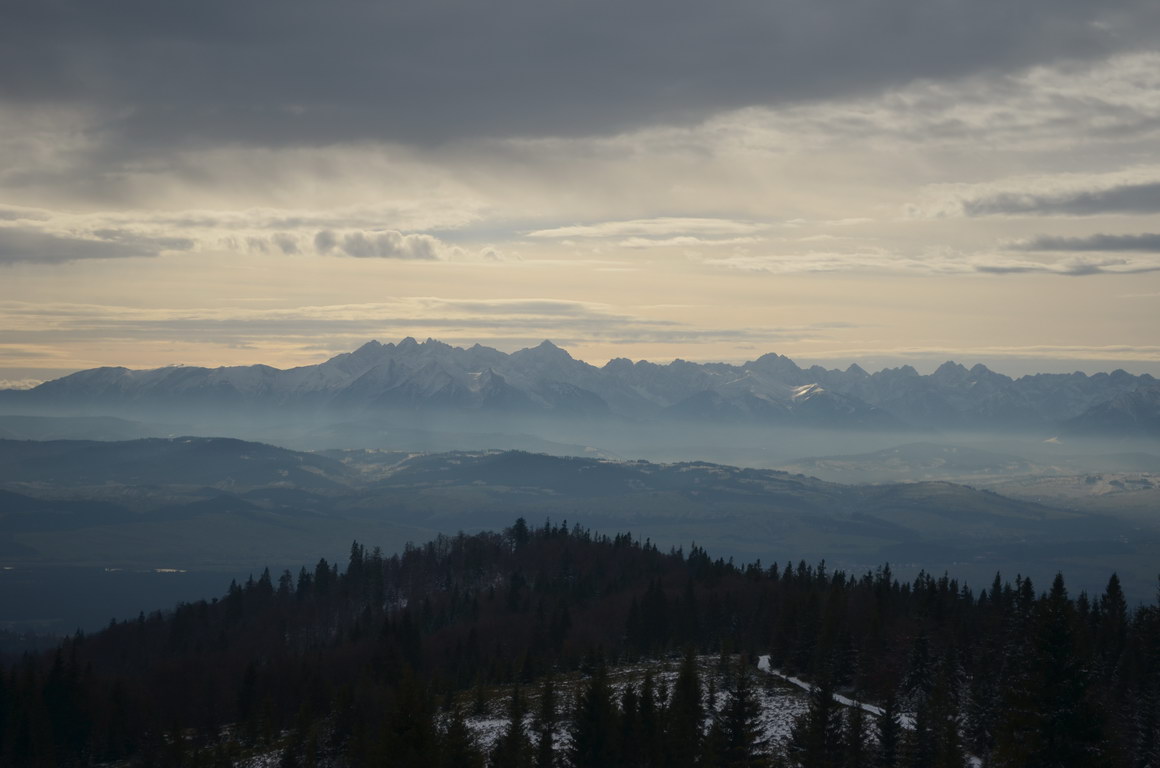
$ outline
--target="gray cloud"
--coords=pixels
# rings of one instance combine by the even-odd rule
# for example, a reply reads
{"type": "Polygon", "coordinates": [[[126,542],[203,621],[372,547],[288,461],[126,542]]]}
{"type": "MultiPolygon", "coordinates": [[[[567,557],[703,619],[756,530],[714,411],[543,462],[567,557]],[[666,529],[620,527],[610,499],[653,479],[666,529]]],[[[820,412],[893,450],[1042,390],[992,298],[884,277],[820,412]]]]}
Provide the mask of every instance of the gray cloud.
{"type": "Polygon", "coordinates": [[[0,265],[27,262],[43,264],[57,264],[86,259],[136,258],[158,256],[162,251],[189,250],[194,246],[193,241],[185,238],[147,237],[122,230],[104,229],[93,232],[94,237],[87,237],[56,234],[23,227],[2,227],[0,231],[0,265]]]}
{"type": "Polygon", "coordinates": [[[376,258],[433,260],[438,258],[438,248],[439,242],[436,238],[426,235],[407,235],[394,231],[387,231],[368,235],[360,232],[348,234],[342,238],[339,248],[347,255],[359,258],[376,258]]]}
{"type": "MultiPolygon", "coordinates": [[[[420,260],[436,260],[442,257],[444,245],[438,238],[423,234],[405,234],[392,230],[366,233],[353,232],[340,235],[328,230],[322,230],[315,235],[314,246],[319,253],[326,254],[336,251],[341,254],[357,258],[374,258],[420,260]]],[[[290,245],[296,246],[296,242],[287,236],[284,242],[274,241],[285,253],[290,245]]]]}
{"type": "Polygon", "coordinates": [[[1097,275],[1118,275],[1160,272],[1160,265],[1136,262],[1131,262],[1125,259],[1107,259],[1099,260],[1077,259],[1062,264],[1020,263],[1005,264],[995,263],[978,264],[973,267],[975,272],[1000,275],[1009,274],[1030,274],[1039,273],[1078,277],[1097,275]]]}
{"type": "Polygon", "coordinates": [[[1083,216],[1105,214],[1148,214],[1160,212],[1160,182],[1123,185],[1106,189],[1075,191],[1057,194],[1034,194],[1002,193],[964,201],[961,206],[967,216],[1016,215],[1060,215],[1083,216]]]}
{"type": "Polygon", "coordinates": [[[1160,233],[1146,233],[1135,235],[1120,235],[1098,234],[1086,237],[1071,237],[1041,236],[1014,245],[1018,250],[1037,251],[1117,252],[1135,252],[1160,253],[1160,233]]]}
{"type": "Polygon", "coordinates": [[[333,250],[337,245],[338,241],[334,232],[327,230],[321,230],[315,235],[314,242],[315,249],[320,253],[326,254],[333,250]]]}
{"type": "Polygon", "coordinates": [[[168,147],[234,143],[313,144],[384,139],[423,143],[478,136],[590,135],[664,121],[695,120],[720,110],[869,92],[923,78],[936,79],[1011,69],[1063,59],[1096,57],[1149,44],[1159,35],[1157,6],[1150,0],[1023,0],[1016,13],[1003,0],[955,0],[934,4],[905,0],[727,0],[718,4],[694,0],[597,0],[574,2],[441,0],[427,3],[242,2],[219,0],[185,3],[9,0],[0,34],[0,99],[17,104],[78,105],[102,112],[95,136],[114,151],[141,153],[168,147]]]}
{"type": "Polygon", "coordinates": [[[49,214],[41,210],[17,207],[5,205],[0,205],[0,220],[13,221],[25,220],[36,221],[43,221],[50,218],[49,214]]]}
{"type": "Polygon", "coordinates": [[[286,233],[277,233],[270,239],[283,253],[288,255],[300,253],[299,246],[297,240],[292,236],[286,233]]]}

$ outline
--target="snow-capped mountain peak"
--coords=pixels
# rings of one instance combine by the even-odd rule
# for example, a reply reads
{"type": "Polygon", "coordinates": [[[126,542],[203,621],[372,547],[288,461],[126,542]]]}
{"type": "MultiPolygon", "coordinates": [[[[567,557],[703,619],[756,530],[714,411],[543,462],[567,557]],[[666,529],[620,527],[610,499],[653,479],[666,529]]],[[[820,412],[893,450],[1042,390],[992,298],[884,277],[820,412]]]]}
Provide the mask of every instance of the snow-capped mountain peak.
{"type": "Polygon", "coordinates": [[[396,344],[371,341],[319,364],[283,370],[261,365],[212,368],[172,366],[145,371],[112,366],[78,372],[30,389],[0,392],[0,405],[99,409],[112,414],[130,414],[136,409],[206,408],[216,410],[303,407],[344,411],[466,409],[603,415],[635,420],[676,418],[812,425],[899,428],[1038,428],[1055,430],[1071,419],[1085,430],[1160,430],[1152,421],[1155,379],[1118,370],[1108,373],[1041,374],[1012,379],[978,364],[968,368],[950,360],[926,377],[909,365],[869,373],[854,363],[844,370],[813,366],[805,371],[787,357],[771,353],[745,364],[695,363],[678,358],[667,364],[616,358],[597,369],[549,341],[509,354],[478,344],[465,349],[430,338],[421,343],[409,336],[396,344]]]}

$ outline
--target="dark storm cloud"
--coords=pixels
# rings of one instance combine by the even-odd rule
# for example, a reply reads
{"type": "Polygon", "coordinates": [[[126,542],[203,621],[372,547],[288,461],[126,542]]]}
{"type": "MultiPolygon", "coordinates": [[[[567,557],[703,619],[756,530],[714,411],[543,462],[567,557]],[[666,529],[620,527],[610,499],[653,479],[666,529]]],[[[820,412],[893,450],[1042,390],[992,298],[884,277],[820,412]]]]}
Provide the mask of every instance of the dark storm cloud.
{"type": "Polygon", "coordinates": [[[1067,237],[1041,236],[1017,245],[1018,250],[1039,251],[1111,252],[1135,252],[1160,253],[1160,234],[1147,233],[1135,235],[1120,235],[1098,234],[1087,237],[1067,237]]]}
{"type": "Polygon", "coordinates": [[[1160,7],[1151,0],[950,0],[933,4],[927,0],[572,0],[503,0],[493,3],[459,0],[318,3],[313,0],[205,0],[195,3],[71,0],[8,0],[0,30],[0,98],[12,104],[70,104],[102,109],[100,136],[107,151],[137,152],[228,143],[284,145],[384,139],[426,143],[466,137],[526,135],[588,135],[658,122],[695,119],[723,109],[866,92],[919,78],[944,78],[1071,58],[1094,57],[1151,43],[1160,32],[1160,7]]]}
{"type": "Polygon", "coordinates": [[[1065,215],[1078,216],[1108,214],[1148,214],[1160,212],[1160,182],[1119,186],[1100,190],[1083,190],[1051,195],[1006,193],[977,198],[963,202],[963,212],[969,216],[1010,215],[1065,215]]]}
{"type": "Polygon", "coordinates": [[[158,238],[144,237],[119,230],[100,230],[93,233],[95,237],[81,237],[54,234],[37,230],[17,227],[2,227],[0,231],[0,265],[27,262],[43,264],[58,264],[77,260],[143,257],[153,257],[166,250],[188,250],[193,247],[193,241],[182,238],[158,238]]]}

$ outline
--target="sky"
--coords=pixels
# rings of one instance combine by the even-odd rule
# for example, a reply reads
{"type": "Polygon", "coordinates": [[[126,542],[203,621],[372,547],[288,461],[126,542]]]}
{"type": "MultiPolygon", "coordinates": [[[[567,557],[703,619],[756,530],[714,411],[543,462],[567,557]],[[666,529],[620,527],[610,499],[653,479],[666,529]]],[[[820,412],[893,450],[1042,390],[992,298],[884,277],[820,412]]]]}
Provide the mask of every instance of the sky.
{"type": "Polygon", "coordinates": [[[0,22],[0,386],[22,386],[98,365],[310,365],[374,339],[431,338],[513,351],[547,338],[595,365],[612,358],[741,362],[771,351],[830,367],[982,362],[1003,373],[1123,369],[1160,375],[1160,7],[1154,0],[546,0],[338,0],[202,0],[196,3],[70,0],[6,0],[0,22]]]}

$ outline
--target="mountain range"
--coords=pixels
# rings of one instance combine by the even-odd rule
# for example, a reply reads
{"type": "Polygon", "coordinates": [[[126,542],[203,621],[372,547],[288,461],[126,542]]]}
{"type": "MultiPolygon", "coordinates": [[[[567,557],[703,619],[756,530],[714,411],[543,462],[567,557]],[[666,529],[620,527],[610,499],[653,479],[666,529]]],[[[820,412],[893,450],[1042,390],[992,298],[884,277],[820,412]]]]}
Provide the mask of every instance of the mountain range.
{"type": "Polygon", "coordinates": [[[468,348],[407,338],[396,344],[373,341],[322,363],[283,370],[264,365],[209,368],[179,365],[149,370],[105,367],[82,371],[24,390],[0,390],[0,408],[9,411],[156,417],[180,410],[247,413],[296,411],[328,417],[393,413],[442,413],[662,423],[704,422],[897,431],[968,429],[1027,430],[1132,436],[1160,436],[1160,383],[1154,377],[1117,370],[1110,373],[1038,374],[1012,378],[979,364],[970,368],[949,361],[927,376],[908,365],[870,373],[855,364],[845,369],[802,368],[787,357],[770,353],[744,364],[698,363],[678,359],[666,364],[616,358],[599,367],[578,360],[549,341],[509,354],[477,344],[468,348]]]}

